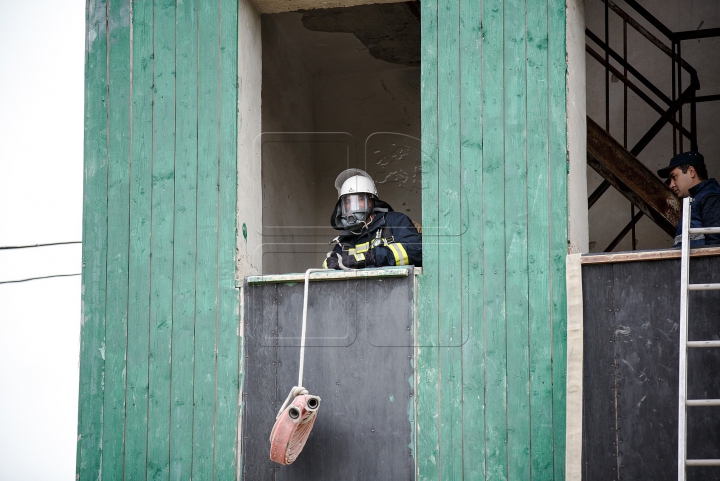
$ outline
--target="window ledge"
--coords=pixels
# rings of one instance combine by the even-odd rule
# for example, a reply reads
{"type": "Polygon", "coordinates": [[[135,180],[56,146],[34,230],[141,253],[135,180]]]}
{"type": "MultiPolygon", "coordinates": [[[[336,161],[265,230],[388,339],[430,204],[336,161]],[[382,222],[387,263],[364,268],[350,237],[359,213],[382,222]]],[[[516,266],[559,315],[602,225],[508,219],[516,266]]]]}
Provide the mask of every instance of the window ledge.
{"type": "MultiPolygon", "coordinates": [[[[312,272],[310,275],[310,281],[322,281],[345,280],[361,278],[373,278],[408,277],[411,273],[417,276],[422,273],[422,268],[407,266],[398,267],[371,268],[347,271],[330,270],[318,272],[312,272]]],[[[305,273],[291,273],[289,274],[250,276],[245,278],[249,285],[281,283],[295,283],[304,282],[305,277],[305,273]]]]}

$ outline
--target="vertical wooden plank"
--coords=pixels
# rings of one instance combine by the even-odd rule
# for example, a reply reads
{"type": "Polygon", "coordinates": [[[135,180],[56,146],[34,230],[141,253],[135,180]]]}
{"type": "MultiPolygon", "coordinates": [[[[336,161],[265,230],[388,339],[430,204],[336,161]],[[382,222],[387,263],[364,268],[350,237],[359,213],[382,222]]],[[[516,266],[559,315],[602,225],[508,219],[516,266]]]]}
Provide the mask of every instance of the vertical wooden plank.
{"type": "Polygon", "coordinates": [[[438,84],[443,86],[438,91],[438,193],[438,209],[442,215],[438,217],[438,238],[440,245],[438,255],[438,274],[441,281],[438,289],[439,335],[439,360],[438,375],[440,379],[439,402],[440,441],[439,445],[440,479],[462,479],[462,382],[461,347],[463,336],[462,328],[461,295],[463,286],[461,201],[462,195],[460,153],[460,96],[459,47],[460,23],[459,0],[438,3],[438,51],[437,72],[438,84]]]}
{"type": "Polygon", "coordinates": [[[176,73],[175,92],[175,161],[173,251],[172,337],[171,376],[170,479],[179,481],[191,478],[193,437],[193,394],[195,319],[196,237],[196,194],[198,161],[197,142],[197,120],[198,116],[197,93],[198,62],[197,57],[197,3],[192,1],[176,3],[176,33],[175,56],[176,73]]]}
{"type": "Polygon", "coordinates": [[[80,357],[77,459],[76,464],[77,476],[82,480],[98,480],[101,474],[103,422],[103,387],[104,375],[106,268],[107,244],[107,71],[106,3],[102,0],[88,0],[86,14],[87,18],[85,75],[85,121],[84,157],[82,275],[82,307],[80,357]]]}
{"type": "Polygon", "coordinates": [[[421,1],[421,113],[422,117],[421,132],[423,144],[422,164],[423,240],[423,274],[418,280],[418,365],[417,436],[418,450],[417,454],[418,480],[439,480],[439,461],[438,376],[438,288],[439,284],[438,267],[439,240],[438,233],[438,172],[438,91],[437,61],[438,57],[438,0],[421,1]]]}
{"type": "Polygon", "coordinates": [[[218,2],[199,2],[199,32],[197,37],[199,58],[198,74],[198,145],[197,212],[197,298],[195,328],[196,332],[195,349],[195,377],[194,394],[195,412],[193,432],[193,479],[213,479],[213,463],[215,422],[215,377],[217,290],[216,279],[218,259],[217,254],[218,218],[217,170],[218,160],[218,111],[219,21],[218,2]]]}
{"type": "Polygon", "coordinates": [[[513,293],[506,296],[507,342],[507,383],[508,479],[530,479],[530,436],[528,302],[527,224],[528,220],[527,199],[526,94],[525,69],[525,0],[506,0],[504,4],[504,48],[505,142],[505,207],[506,293],[513,293]]]}
{"type": "Polygon", "coordinates": [[[608,479],[618,479],[617,464],[617,400],[616,396],[619,384],[617,377],[617,322],[615,298],[615,280],[614,263],[582,266],[583,316],[583,349],[585,358],[594,360],[583,365],[582,436],[582,479],[593,481],[608,479]]]}
{"type": "MultiPolygon", "coordinates": [[[[278,309],[280,302],[277,284],[269,284],[251,287],[245,284],[246,317],[245,322],[245,338],[247,353],[244,390],[248,394],[244,397],[243,426],[257,426],[272,422],[280,406],[276,405],[278,396],[284,397],[288,394],[278,394],[278,373],[280,358],[278,348],[278,336],[279,320],[278,309]]],[[[254,432],[249,429],[242,438],[242,446],[244,462],[242,466],[243,471],[241,479],[248,481],[276,480],[276,466],[269,458],[269,439],[264,439],[260,442],[253,438],[254,432]]],[[[281,389],[290,390],[286,385],[281,389]]]]}
{"type": "Polygon", "coordinates": [[[528,260],[529,298],[528,315],[530,343],[530,363],[531,461],[532,479],[553,479],[553,468],[552,398],[553,390],[551,363],[551,340],[550,254],[548,188],[548,98],[547,57],[548,53],[547,16],[547,5],[543,2],[527,2],[526,44],[527,58],[526,68],[527,86],[528,224],[528,260]]]}
{"type": "Polygon", "coordinates": [[[485,284],[484,295],[485,343],[486,453],[486,480],[507,480],[507,427],[506,410],[507,402],[506,379],[505,260],[505,203],[503,108],[503,0],[485,0],[483,4],[483,188],[482,196],[483,208],[483,266],[485,284]]]}
{"type": "Polygon", "coordinates": [[[463,453],[463,479],[476,480],[485,478],[485,431],[484,418],[485,414],[484,369],[483,277],[482,260],[483,247],[482,230],[482,137],[482,76],[481,3],[473,0],[460,0],[460,7],[460,108],[461,128],[460,151],[462,166],[462,185],[465,186],[461,205],[468,217],[467,232],[463,234],[463,266],[467,268],[463,285],[463,325],[469,329],[464,335],[462,349],[463,453]]]}
{"type": "Polygon", "coordinates": [[[169,473],[170,396],[173,277],[173,225],[174,221],[175,99],[175,2],[170,0],[155,0],[154,11],[154,74],[153,150],[151,247],[150,357],[149,370],[148,456],[147,466],[148,478],[153,480],[168,479],[169,473]]]}
{"type": "Polygon", "coordinates": [[[238,293],[235,287],[235,278],[237,231],[237,186],[238,98],[238,5],[236,0],[220,0],[220,53],[219,74],[220,96],[219,138],[220,150],[219,154],[218,243],[218,292],[219,298],[217,328],[218,359],[217,367],[215,480],[235,480],[237,467],[239,378],[239,326],[238,293]]]}
{"type": "Polygon", "coordinates": [[[549,183],[550,221],[551,277],[550,281],[552,304],[552,352],[553,384],[555,388],[553,394],[554,480],[561,481],[565,479],[565,403],[566,367],[566,310],[565,259],[567,252],[567,181],[568,165],[567,161],[566,92],[566,53],[565,0],[548,0],[548,64],[549,147],[550,175],[549,183]]]}
{"type": "Polygon", "coordinates": [[[136,2],[132,6],[132,46],[133,50],[132,105],[132,137],[130,195],[130,210],[129,283],[128,340],[125,445],[125,480],[146,480],[148,408],[149,317],[150,303],[150,244],[152,153],[152,104],[153,74],[152,51],[153,18],[152,3],[136,2]]]}
{"type": "Polygon", "coordinates": [[[103,452],[102,475],[108,479],[122,479],[123,475],[125,407],[128,291],[129,196],[130,118],[130,0],[114,0],[109,3],[108,28],[108,74],[108,179],[107,214],[108,233],[105,362],[105,392],[103,410],[103,452]]]}

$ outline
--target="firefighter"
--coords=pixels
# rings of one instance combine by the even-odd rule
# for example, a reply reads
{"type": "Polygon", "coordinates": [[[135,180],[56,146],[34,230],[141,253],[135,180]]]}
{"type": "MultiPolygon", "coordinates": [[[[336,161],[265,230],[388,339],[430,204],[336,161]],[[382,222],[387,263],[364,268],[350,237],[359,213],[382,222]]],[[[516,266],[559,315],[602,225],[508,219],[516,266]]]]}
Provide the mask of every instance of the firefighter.
{"type": "Polygon", "coordinates": [[[337,244],[327,255],[322,266],[327,269],[358,269],[368,267],[399,266],[412,265],[420,267],[422,263],[422,243],[421,236],[411,219],[402,213],[393,211],[392,207],[378,198],[374,181],[369,174],[359,169],[347,169],[338,176],[335,183],[339,198],[331,217],[331,225],[334,229],[342,231],[332,242],[337,244]]]}

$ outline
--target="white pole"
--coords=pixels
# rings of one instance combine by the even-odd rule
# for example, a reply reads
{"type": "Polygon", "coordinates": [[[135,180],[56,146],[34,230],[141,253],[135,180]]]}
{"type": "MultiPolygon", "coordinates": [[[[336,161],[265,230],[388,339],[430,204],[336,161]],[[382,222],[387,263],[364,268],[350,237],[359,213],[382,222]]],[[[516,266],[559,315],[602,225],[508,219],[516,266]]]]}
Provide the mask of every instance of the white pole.
{"type": "Polygon", "coordinates": [[[683,199],[682,228],[681,274],[680,281],[681,286],[680,299],[679,353],[679,385],[678,408],[678,481],[686,481],[686,458],[687,454],[686,445],[686,410],[687,388],[687,352],[688,310],[689,254],[690,203],[691,199],[687,197],[683,199]]]}
{"type": "Polygon", "coordinates": [[[308,291],[310,272],[324,271],[326,269],[312,268],[306,271],[305,276],[303,308],[302,320],[301,345],[299,367],[298,387],[302,387],[304,364],[305,343],[306,333],[307,310],[308,298],[308,291]]]}

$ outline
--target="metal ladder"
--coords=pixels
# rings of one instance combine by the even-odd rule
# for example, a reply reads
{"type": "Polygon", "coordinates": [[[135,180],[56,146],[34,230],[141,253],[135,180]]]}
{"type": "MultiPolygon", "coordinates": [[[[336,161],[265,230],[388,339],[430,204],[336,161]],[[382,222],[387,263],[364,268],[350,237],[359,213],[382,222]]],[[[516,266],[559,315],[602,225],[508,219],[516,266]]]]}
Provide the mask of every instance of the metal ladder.
{"type": "Polygon", "coordinates": [[[687,399],[687,348],[720,348],[720,341],[716,340],[708,341],[688,341],[688,291],[720,290],[720,283],[696,284],[689,284],[689,268],[690,234],[720,234],[720,227],[698,228],[690,228],[690,208],[691,198],[687,197],[683,199],[682,228],[681,273],[680,312],[680,319],[679,334],[680,338],[679,361],[679,392],[678,415],[678,481],[686,481],[686,466],[720,466],[720,459],[687,459],[687,407],[700,406],[720,406],[720,399],[703,399],[691,400],[687,399]]]}

